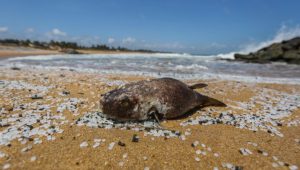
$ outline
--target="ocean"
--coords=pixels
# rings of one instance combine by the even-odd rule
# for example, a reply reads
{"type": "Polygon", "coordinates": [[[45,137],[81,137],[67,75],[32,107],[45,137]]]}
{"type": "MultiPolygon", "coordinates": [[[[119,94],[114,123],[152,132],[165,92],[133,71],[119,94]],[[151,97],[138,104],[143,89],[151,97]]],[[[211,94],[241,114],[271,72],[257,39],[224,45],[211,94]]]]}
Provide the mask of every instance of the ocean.
{"type": "Polygon", "coordinates": [[[146,76],[161,77],[171,77],[181,79],[218,79],[242,81],[254,82],[273,83],[300,84],[300,66],[281,63],[260,64],[246,63],[222,60],[230,55],[214,55],[206,56],[185,54],[173,53],[153,53],[149,54],[137,53],[133,54],[125,53],[123,54],[92,54],[70,55],[53,55],[39,56],[17,57],[0,60],[0,67],[32,67],[42,69],[70,69],[81,72],[88,72],[106,74],[144,75],[146,76]]]}

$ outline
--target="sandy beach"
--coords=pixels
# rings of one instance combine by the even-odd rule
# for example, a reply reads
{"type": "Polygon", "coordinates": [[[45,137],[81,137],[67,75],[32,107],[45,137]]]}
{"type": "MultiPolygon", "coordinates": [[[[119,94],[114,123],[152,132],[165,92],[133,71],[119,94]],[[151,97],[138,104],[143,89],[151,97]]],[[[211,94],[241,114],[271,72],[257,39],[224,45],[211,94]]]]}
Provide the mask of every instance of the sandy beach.
{"type": "Polygon", "coordinates": [[[24,47],[6,46],[0,45],[0,58],[16,57],[21,56],[27,56],[42,55],[59,54],[59,52],[58,51],[50,50],[43,50],[34,48],[24,47]]]}
{"type": "Polygon", "coordinates": [[[1,1],[0,11],[0,170],[172,170],[300,170],[300,17],[299,12],[300,0],[288,1],[269,1],[265,0],[247,1],[230,0],[204,1],[124,1],[120,0],[106,1],[91,0],[87,1],[56,0],[50,1],[20,1],[1,1]]]}
{"type": "MultiPolygon", "coordinates": [[[[63,54],[63,53],[57,50],[46,50],[27,47],[5,46],[1,45],[0,45],[0,58],[18,57],[42,55],[48,55],[63,54]]],[[[129,52],[131,51],[127,52],[122,51],[122,52],[117,51],[113,51],[95,50],[78,50],[79,53],[86,54],[118,54],[123,53],[127,54],[134,53],[142,53],[140,52],[133,52],[135,51],[129,52]]]]}
{"type": "MultiPolygon", "coordinates": [[[[186,118],[161,122],[161,129],[150,128],[151,130],[144,128],[144,124],[136,123],[134,127],[122,124],[118,127],[113,127],[108,120],[96,122],[94,118],[100,113],[99,106],[99,99],[101,94],[130,82],[148,79],[153,77],[86,73],[66,69],[14,68],[3,66],[0,70],[0,137],[0,166],[4,169],[131,169],[255,169],[296,169],[300,167],[300,107],[299,103],[300,85],[252,83],[212,79],[208,80],[184,80],[188,84],[199,82],[205,82],[209,86],[202,89],[196,89],[201,93],[219,99],[229,106],[225,108],[209,107],[203,108],[186,118]],[[138,141],[132,139],[134,135],[138,135],[138,141]]],[[[16,54],[12,53],[5,56],[13,56],[16,54]]]]}

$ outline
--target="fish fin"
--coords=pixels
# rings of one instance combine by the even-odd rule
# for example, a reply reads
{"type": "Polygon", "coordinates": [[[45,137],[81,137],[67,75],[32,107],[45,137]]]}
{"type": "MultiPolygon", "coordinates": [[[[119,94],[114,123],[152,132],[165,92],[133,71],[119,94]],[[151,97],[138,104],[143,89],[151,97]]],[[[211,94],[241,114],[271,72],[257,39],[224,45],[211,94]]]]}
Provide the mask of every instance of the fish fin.
{"type": "Polygon", "coordinates": [[[204,106],[214,106],[221,107],[225,107],[228,106],[224,103],[216,99],[208,97],[209,96],[203,96],[205,97],[205,101],[203,105],[204,106]]]}
{"type": "Polygon", "coordinates": [[[202,83],[199,83],[191,85],[188,87],[191,89],[195,89],[207,87],[209,85],[202,83]]]}

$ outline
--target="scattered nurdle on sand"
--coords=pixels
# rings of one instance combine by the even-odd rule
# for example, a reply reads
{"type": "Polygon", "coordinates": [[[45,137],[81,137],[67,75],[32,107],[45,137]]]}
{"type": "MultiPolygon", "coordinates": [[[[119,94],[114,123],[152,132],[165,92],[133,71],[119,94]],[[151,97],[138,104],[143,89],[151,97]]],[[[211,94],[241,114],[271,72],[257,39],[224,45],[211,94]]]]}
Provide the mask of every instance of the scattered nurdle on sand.
{"type": "MultiPolygon", "coordinates": [[[[61,68],[60,70],[48,68],[44,69],[36,67],[22,67],[10,70],[10,66],[0,66],[0,165],[2,169],[29,169],[33,167],[37,169],[130,169],[134,167],[138,169],[193,169],[197,167],[201,169],[280,169],[284,168],[294,170],[300,168],[300,85],[292,85],[270,84],[213,80],[184,80],[181,89],[187,91],[191,95],[200,94],[225,103],[228,107],[216,107],[217,103],[203,104],[204,107],[193,110],[200,103],[192,103],[197,100],[188,101],[191,97],[182,98],[177,100],[186,108],[180,111],[181,105],[159,105],[162,101],[156,101],[149,96],[156,108],[148,107],[147,103],[141,103],[144,108],[131,108],[143,114],[130,117],[123,117],[114,112],[107,112],[107,108],[117,110],[108,98],[113,94],[128,101],[128,97],[110,90],[120,89],[128,94],[139,90],[130,90],[129,83],[135,83],[143,80],[142,86],[147,86],[148,90],[159,90],[148,86],[147,82],[155,83],[151,77],[115,75],[87,73],[61,68]],[[191,110],[191,114],[178,118],[170,116],[169,108],[177,110],[176,116],[191,110]],[[100,97],[108,102],[103,112],[100,103],[100,97]],[[187,85],[199,84],[191,88],[187,85]]],[[[139,102],[147,102],[148,100],[139,98],[139,102]]],[[[172,79],[164,79],[169,82],[174,83],[172,79]]],[[[167,101],[168,96],[167,92],[164,96],[167,101]]],[[[172,87],[168,91],[172,94],[172,87]]]]}

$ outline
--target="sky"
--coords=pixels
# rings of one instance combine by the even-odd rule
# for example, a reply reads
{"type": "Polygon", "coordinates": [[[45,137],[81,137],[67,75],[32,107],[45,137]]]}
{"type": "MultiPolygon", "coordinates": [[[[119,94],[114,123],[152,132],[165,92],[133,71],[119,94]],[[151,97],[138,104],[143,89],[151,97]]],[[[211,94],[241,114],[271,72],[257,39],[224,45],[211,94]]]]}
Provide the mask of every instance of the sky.
{"type": "Polygon", "coordinates": [[[300,34],[300,14],[299,10],[300,0],[195,0],[50,0],[0,0],[0,38],[13,38],[41,40],[45,41],[54,40],[59,40],[74,41],[84,45],[89,45],[98,43],[113,46],[122,46],[134,49],[148,49],[164,51],[183,52],[198,54],[208,54],[225,53],[239,50],[274,40],[280,34],[285,34],[285,32],[294,32],[293,36],[300,34]]]}

